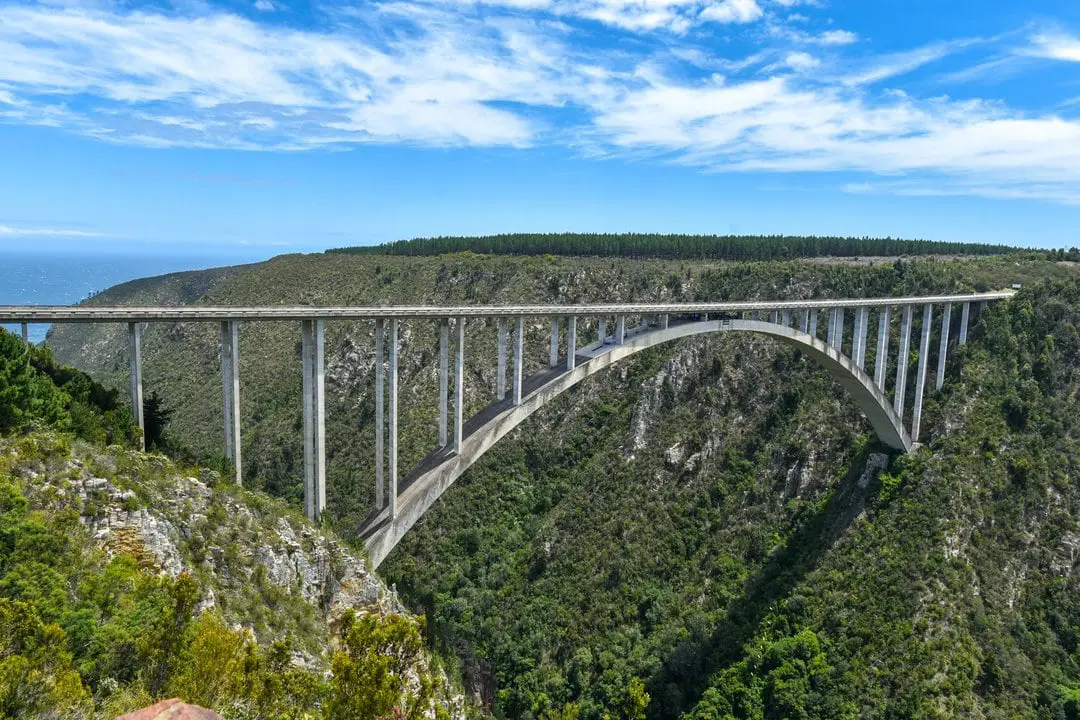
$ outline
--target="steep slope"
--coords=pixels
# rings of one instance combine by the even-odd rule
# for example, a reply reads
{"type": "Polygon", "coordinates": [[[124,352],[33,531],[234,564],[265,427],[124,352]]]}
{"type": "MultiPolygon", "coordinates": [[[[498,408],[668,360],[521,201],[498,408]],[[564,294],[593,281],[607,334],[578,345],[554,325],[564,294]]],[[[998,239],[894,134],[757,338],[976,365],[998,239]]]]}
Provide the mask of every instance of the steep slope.
{"type": "Polygon", "coordinates": [[[14,336],[0,331],[0,619],[5,643],[0,648],[0,717],[108,717],[174,694],[212,708],[229,718],[375,718],[398,706],[412,713],[466,711],[420,646],[420,625],[356,555],[335,538],[312,527],[284,503],[222,483],[219,474],[102,441],[132,442],[130,412],[116,407],[115,396],[80,373],[55,365],[46,351],[25,348],[14,336]]]}
{"type": "MultiPolygon", "coordinates": [[[[1015,548],[947,557],[956,541],[946,532],[964,512],[994,518],[1006,494],[971,499],[981,445],[970,445],[1005,390],[1023,385],[1019,355],[1036,310],[998,331],[1013,309],[989,312],[974,328],[972,344],[948,364],[946,390],[929,395],[923,418],[930,447],[910,461],[891,458],[873,443],[866,423],[839,390],[797,352],[757,338],[698,339],[643,354],[587,382],[538,414],[476,466],[407,537],[382,568],[410,604],[426,610],[436,643],[457,658],[465,684],[503,717],[639,717],[644,706],[649,717],[815,717],[1036,716],[1065,711],[1075,672],[1075,607],[1053,601],[1056,629],[1013,644],[1007,663],[995,649],[997,629],[1022,635],[1030,617],[1015,600],[1046,585],[1063,594],[1077,582],[1074,556],[1055,574],[1015,548]],[[967,564],[999,586],[1001,567],[1021,578],[1013,604],[990,603],[960,589],[940,566],[944,558],[967,564]],[[1040,688],[1032,694],[1011,689],[1028,680],[1040,688]]],[[[812,263],[708,264],[597,259],[485,258],[467,256],[281,258],[219,285],[199,302],[221,304],[673,300],[908,294],[992,288],[1058,277],[1051,296],[1075,289],[1075,269],[1025,256],[953,262],[922,261],[853,266],[812,263]]],[[[299,476],[299,366],[296,327],[261,324],[243,330],[246,479],[296,502],[299,476]]],[[[371,507],[371,326],[338,322],[328,327],[330,516],[346,534],[371,507]]],[[[217,451],[219,431],[215,329],[159,327],[147,332],[148,381],[177,412],[170,434],[206,456],[217,451]]],[[[425,323],[406,323],[403,353],[403,468],[434,447],[436,333],[425,323]]],[[[467,401],[476,410],[493,396],[494,329],[472,322],[468,329],[467,401]]],[[[1068,521],[1043,526],[1003,513],[1019,534],[1066,538],[1053,552],[1068,556],[1068,521]]],[[[530,326],[529,353],[534,369],[546,358],[547,325],[530,326]]],[[[64,357],[78,358],[80,350],[59,328],[51,340],[64,357]]],[[[119,380],[121,355],[92,370],[119,380]]],[[[1075,517],[1075,480],[1057,492],[1075,517]]],[[[1044,460],[1047,468],[1070,466],[1060,447],[1044,460]]],[[[1055,362],[1073,364],[1076,356],[1059,350],[1055,362]]],[[[1038,429],[1015,436],[1034,443],[1038,429]]]]}

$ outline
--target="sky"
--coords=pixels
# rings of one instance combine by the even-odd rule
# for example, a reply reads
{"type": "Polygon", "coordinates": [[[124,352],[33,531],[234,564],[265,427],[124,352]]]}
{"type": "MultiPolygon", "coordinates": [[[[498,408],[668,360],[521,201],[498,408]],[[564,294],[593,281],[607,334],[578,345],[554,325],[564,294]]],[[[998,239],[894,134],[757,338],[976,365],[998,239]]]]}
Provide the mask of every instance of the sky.
{"type": "Polygon", "coordinates": [[[1080,2],[1040,0],[555,0],[388,0],[360,3],[313,0],[182,0],[170,1],[50,0],[41,3],[0,1],[0,250],[76,252],[312,250],[419,236],[543,231],[837,234],[914,237],[1052,247],[1080,246],[1080,2]]]}

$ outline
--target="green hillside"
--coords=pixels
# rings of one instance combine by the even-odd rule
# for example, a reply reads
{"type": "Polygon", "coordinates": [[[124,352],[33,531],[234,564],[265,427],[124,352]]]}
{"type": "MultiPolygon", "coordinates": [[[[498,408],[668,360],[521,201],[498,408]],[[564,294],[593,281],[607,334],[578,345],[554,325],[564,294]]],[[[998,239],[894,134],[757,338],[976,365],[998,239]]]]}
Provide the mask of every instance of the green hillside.
{"type": "Polygon", "coordinates": [[[397,706],[410,718],[429,711],[440,717],[463,717],[466,709],[422,647],[422,623],[404,612],[393,595],[367,572],[363,561],[334,538],[317,532],[282,502],[227,486],[216,473],[134,450],[139,431],[132,425],[130,408],[84,374],[54,362],[49,351],[26,347],[14,335],[0,330],[0,634],[0,718],[110,718],[174,695],[216,710],[228,719],[346,719],[387,717],[397,706]]]}
{"type": "MultiPolygon", "coordinates": [[[[1025,254],[945,261],[735,263],[700,261],[452,255],[433,257],[331,254],[281,257],[215,282],[197,302],[208,304],[386,304],[765,299],[959,292],[1026,284],[1017,298],[981,313],[968,346],[952,355],[942,392],[929,392],[923,418],[925,447],[909,457],[892,457],[876,444],[866,422],[839,388],[796,351],[753,337],[707,337],[641,353],[558,399],[497,446],[444,496],[379,569],[409,605],[427,615],[430,642],[497,717],[661,718],[1076,717],[1080,686],[1080,526],[1080,484],[1074,471],[1080,286],[1074,266],[1025,254]]],[[[260,323],[240,330],[245,486],[265,489],[298,506],[301,475],[299,329],[295,323],[260,323]]],[[[338,322],[327,327],[329,524],[348,537],[371,507],[373,467],[371,324],[338,322]]],[[[161,323],[145,332],[145,381],[173,414],[162,441],[169,452],[209,462],[220,454],[221,432],[216,327],[161,323]]],[[[435,446],[437,336],[431,323],[409,322],[403,327],[401,466],[408,469],[435,446]]],[[[125,387],[124,348],[119,328],[71,326],[54,329],[49,341],[60,359],[77,363],[107,384],[125,387]]],[[[466,400],[471,413],[494,397],[495,326],[474,321],[467,328],[466,400]]],[[[538,369],[547,357],[547,324],[537,320],[528,326],[528,367],[538,369]]],[[[139,302],[155,283],[101,293],[92,303],[139,302]]]]}

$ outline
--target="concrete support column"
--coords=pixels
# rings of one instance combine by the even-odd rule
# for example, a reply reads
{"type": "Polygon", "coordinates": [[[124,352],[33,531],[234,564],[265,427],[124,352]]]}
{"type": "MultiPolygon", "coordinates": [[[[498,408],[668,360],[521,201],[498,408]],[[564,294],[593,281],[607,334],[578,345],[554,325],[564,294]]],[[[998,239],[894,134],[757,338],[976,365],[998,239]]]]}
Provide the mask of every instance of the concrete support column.
{"type": "Polygon", "coordinates": [[[770,314],[770,322],[773,324],[778,324],[779,320],[779,311],[773,310],[770,314]]]}
{"type": "Polygon", "coordinates": [[[932,322],[932,304],[925,304],[924,309],[916,384],[911,432],[911,442],[917,442],[919,436],[923,399],[928,361],[931,328],[932,322]]]}
{"type": "Polygon", "coordinates": [[[440,321],[439,332],[440,352],[439,361],[439,447],[446,447],[448,440],[448,405],[449,383],[449,322],[446,318],[440,321]]]}
{"type": "Polygon", "coordinates": [[[505,317],[498,318],[498,349],[497,372],[497,400],[501,401],[505,399],[506,389],[506,346],[507,326],[505,317]]]}
{"type": "Polygon", "coordinates": [[[550,347],[550,353],[549,366],[553,368],[558,365],[559,349],[559,320],[557,316],[551,318],[551,325],[552,329],[550,347]]]}
{"type": "Polygon", "coordinates": [[[576,365],[577,316],[570,316],[568,319],[567,329],[568,337],[568,354],[566,366],[568,370],[573,370],[576,365]]]}
{"type": "Polygon", "coordinates": [[[875,361],[875,368],[874,383],[884,393],[888,361],[888,354],[889,332],[891,309],[888,305],[879,309],[878,320],[878,334],[877,349],[875,361]]]}
{"type": "Polygon", "coordinates": [[[231,379],[232,365],[230,357],[231,353],[231,335],[228,321],[221,321],[220,326],[220,364],[223,400],[224,453],[226,460],[233,460],[233,425],[231,416],[233,407],[230,396],[231,396],[233,384],[231,379]]]}
{"type": "Polygon", "coordinates": [[[523,381],[523,362],[524,340],[524,317],[518,316],[516,323],[514,360],[513,379],[513,405],[518,406],[522,403],[523,381]]]}
{"type": "Polygon", "coordinates": [[[817,338],[818,313],[817,308],[809,310],[808,332],[812,337],[817,338]]]}
{"type": "Polygon", "coordinates": [[[903,305],[903,310],[900,331],[900,343],[898,359],[896,382],[894,390],[894,410],[902,424],[905,402],[907,373],[912,319],[912,305],[903,305]]]}
{"type": "Polygon", "coordinates": [[[141,359],[141,328],[139,322],[128,323],[130,363],[131,369],[131,388],[133,416],[143,435],[141,441],[141,449],[145,450],[145,429],[143,399],[143,389],[141,359]]]}
{"type": "MultiPolygon", "coordinates": [[[[376,510],[381,510],[385,502],[384,472],[385,450],[384,442],[385,438],[385,369],[384,365],[385,355],[384,343],[385,335],[384,319],[376,319],[374,335],[375,355],[374,361],[375,377],[375,504],[376,510]]],[[[445,426],[441,430],[445,435],[445,426]]],[[[442,419],[445,423],[445,414],[442,419]]]]}
{"type": "Polygon", "coordinates": [[[660,324],[662,329],[668,329],[670,325],[670,315],[665,313],[661,315],[661,319],[660,324]]]}
{"type": "Polygon", "coordinates": [[[600,317],[598,320],[598,342],[602,345],[606,344],[607,340],[606,330],[607,328],[606,321],[606,317],[600,317]]]}
{"type": "Polygon", "coordinates": [[[304,394],[305,474],[304,496],[305,512],[310,521],[317,522],[326,504],[325,471],[325,375],[324,352],[324,321],[320,319],[302,321],[302,348],[304,371],[303,386],[304,394]]]}
{"type": "Polygon", "coordinates": [[[809,325],[809,311],[803,311],[801,318],[800,327],[800,331],[804,333],[808,333],[809,325]]]}
{"type": "Polygon", "coordinates": [[[843,354],[844,326],[845,312],[844,308],[837,308],[836,311],[835,347],[840,354],[843,354]]]}
{"type": "Polygon", "coordinates": [[[312,320],[302,320],[303,395],[304,427],[304,500],[305,514],[310,521],[316,521],[316,511],[315,496],[316,492],[315,469],[314,425],[314,357],[313,346],[314,324],[312,320]]]}
{"type": "Polygon", "coordinates": [[[625,315],[618,315],[616,318],[616,325],[615,344],[622,345],[625,341],[625,315]]]}
{"type": "Polygon", "coordinates": [[[864,307],[859,307],[856,312],[855,324],[853,342],[853,361],[856,367],[861,370],[864,369],[865,361],[866,340],[867,330],[868,309],[864,307]]]}
{"type": "Polygon", "coordinates": [[[837,308],[832,308],[829,312],[829,318],[827,332],[827,344],[831,347],[836,347],[836,326],[837,308]]]}
{"type": "Polygon", "coordinates": [[[790,327],[791,323],[791,313],[790,309],[783,309],[781,319],[781,324],[785,327],[790,327]]]}
{"type": "Polygon", "coordinates": [[[21,337],[25,348],[29,348],[28,327],[28,322],[21,322],[21,337]]]}
{"type": "Polygon", "coordinates": [[[454,428],[453,451],[460,455],[463,437],[464,389],[464,361],[465,339],[465,319],[462,315],[456,319],[455,327],[456,335],[455,392],[454,415],[454,428]]]}
{"type": "Polygon", "coordinates": [[[389,420],[388,449],[389,511],[391,519],[397,518],[398,482],[398,396],[399,380],[398,376],[399,356],[399,318],[391,318],[389,330],[389,377],[388,410],[389,420]]]}
{"type": "Polygon", "coordinates": [[[970,308],[970,303],[966,302],[962,304],[960,331],[959,329],[958,345],[965,345],[967,341],[969,318],[970,308]]]}
{"type": "Polygon", "coordinates": [[[231,413],[230,412],[234,475],[237,485],[242,485],[242,456],[240,412],[240,386],[238,320],[229,321],[230,347],[231,413]]]}
{"type": "Polygon", "coordinates": [[[941,389],[943,385],[951,321],[951,303],[945,303],[943,313],[936,379],[936,389],[941,389]]]}

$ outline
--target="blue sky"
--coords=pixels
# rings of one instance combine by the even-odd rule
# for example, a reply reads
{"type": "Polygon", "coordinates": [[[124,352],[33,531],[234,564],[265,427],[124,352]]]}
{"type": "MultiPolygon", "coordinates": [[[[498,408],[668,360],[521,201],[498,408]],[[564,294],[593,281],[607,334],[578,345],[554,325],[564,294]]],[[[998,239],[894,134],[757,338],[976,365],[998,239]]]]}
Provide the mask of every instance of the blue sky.
{"type": "Polygon", "coordinates": [[[1080,245],[1080,2],[980,0],[393,0],[356,4],[296,0],[164,1],[147,3],[68,0],[0,2],[0,249],[113,250],[147,249],[316,249],[423,235],[562,230],[886,235],[1053,246],[1080,245]]]}

